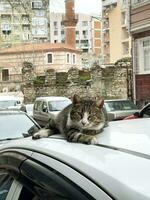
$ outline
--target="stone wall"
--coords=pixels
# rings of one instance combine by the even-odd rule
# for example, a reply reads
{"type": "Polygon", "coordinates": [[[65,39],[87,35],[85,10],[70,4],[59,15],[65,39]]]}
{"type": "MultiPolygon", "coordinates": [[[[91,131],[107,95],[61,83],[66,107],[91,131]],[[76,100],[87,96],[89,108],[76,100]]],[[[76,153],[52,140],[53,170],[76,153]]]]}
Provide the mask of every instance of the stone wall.
{"type": "Polygon", "coordinates": [[[95,67],[90,70],[84,70],[82,71],[75,68],[70,69],[68,72],[63,72],[57,73],[53,70],[47,70],[44,77],[37,77],[34,73],[32,68],[23,68],[23,75],[22,92],[24,93],[25,101],[26,103],[34,101],[36,97],[41,96],[65,96],[70,97],[75,93],[81,96],[86,97],[86,96],[91,97],[103,97],[104,99],[119,98],[127,98],[127,72],[126,68],[113,66],[105,68],[95,67]]]}

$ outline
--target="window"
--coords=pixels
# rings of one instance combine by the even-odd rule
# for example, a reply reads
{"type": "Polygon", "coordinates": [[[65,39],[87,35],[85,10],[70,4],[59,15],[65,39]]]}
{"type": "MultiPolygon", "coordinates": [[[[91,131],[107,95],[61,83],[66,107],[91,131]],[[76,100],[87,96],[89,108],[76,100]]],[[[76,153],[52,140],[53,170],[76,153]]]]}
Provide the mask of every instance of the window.
{"type": "Polygon", "coordinates": [[[72,60],[73,64],[76,64],[76,55],[74,53],[72,56],[72,60]]]}
{"type": "Polygon", "coordinates": [[[54,31],[54,35],[57,36],[58,35],[58,31],[54,31]]]}
{"type": "Polygon", "coordinates": [[[88,26],[88,21],[82,21],[82,26],[88,26]]]}
{"type": "Polygon", "coordinates": [[[64,35],[64,30],[61,30],[61,35],[64,35]]]}
{"type": "Polygon", "coordinates": [[[146,38],[138,39],[135,41],[134,51],[135,50],[134,54],[134,58],[136,66],[136,72],[139,73],[149,73],[150,71],[150,37],[144,37],[146,38]]]}
{"type": "Polygon", "coordinates": [[[42,101],[36,101],[34,105],[34,110],[39,111],[43,110],[42,109],[42,101]]]}
{"type": "Polygon", "coordinates": [[[35,10],[34,14],[35,12],[35,16],[40,17],[44,17],[44,13],[45,14],[43,10],[35,10]]]}
{"type": "Polygon", "coordinates": [[[32,9],[41,9],[42,7],[42,1],[36,1],[32,2],[32,9]]]}
{"type": "Polygon", "coordinates": [[[2,69],[2,81],[9,81],[9,70],[7,69],[2,69]]]}
{"type": "Polygon", "coordinates": [[[53,58],[52,53],[48,53],[47,56],[47,63],[52,63],[53,62],[53,58]]]}
{"type": "Polygon", "coordinates": [[[67,63],[70,63],[70,55],[71,54],[67,53],[67,63]]]}
{"type": "Polygon", "coordinates": [[[11,186],[13,182],[13,178],[11,178],[8,174],[4,172],[0,172],[0,198],[1,200],[5,200],[7,197],[7,195],[11,186]]]}
{"type": "Polygon", "coordinates": [[[54,26],[57,26],[58,23],[56,22],[58,21],[54,21],[54,26]]]}

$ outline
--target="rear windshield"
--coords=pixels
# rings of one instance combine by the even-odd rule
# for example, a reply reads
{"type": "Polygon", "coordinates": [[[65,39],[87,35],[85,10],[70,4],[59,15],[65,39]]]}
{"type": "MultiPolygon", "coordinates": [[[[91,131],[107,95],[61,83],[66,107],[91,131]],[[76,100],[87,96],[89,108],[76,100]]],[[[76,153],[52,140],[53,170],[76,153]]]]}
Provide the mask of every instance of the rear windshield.
{"type": "Polygon", "coordinates": [[[48,102],[49,110],[52,111],[60,111],[70,104],[71,104],[71,100],[58,100],[56,101],[52,101],[48,102]]]}
{"type": "Polygon", "coordinates": [[[0,108],[10,108],[8,107],[19,105],[17,104],[21,103],[15,100],[2,100],[4,101],[0,101],[0,108]]]}
{"type": "Polygon", "coordinates": [[[107,111],[111,111],[124,110],[137,110],[137,106],[135,105],[134,104],[132,101],[108,101],[110,102],[105,102],[105,106],[107,111]]]}
{"type": "Polygon", "coordinates": [[[39,128],[29,117],[22,113],[16,114],[6,114],[0,113],[0,140],[3,140],[7,138],[16,138],[23,137],[23,134],[30,134],[32,131],[35,132],[39,130],[39,128]]]}

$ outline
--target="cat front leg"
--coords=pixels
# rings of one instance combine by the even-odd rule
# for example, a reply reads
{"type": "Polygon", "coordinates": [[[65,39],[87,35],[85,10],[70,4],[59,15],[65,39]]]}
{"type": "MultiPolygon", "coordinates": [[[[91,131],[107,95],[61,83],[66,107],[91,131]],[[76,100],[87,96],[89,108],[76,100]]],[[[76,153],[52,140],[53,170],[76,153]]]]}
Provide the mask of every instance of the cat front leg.
{"type": "Polygon", "coordinates": [[[54,134],[53,130],[49,129],[46,129],[44,128],[34,134],[32,137],[32,139],[36,139],[45,138],[49,137],[49,136],[54,134]]]}
{"type": "Polygon", "coordinates": [[[67,136],[67,141],[70,142],[80,143],[87,144],[97,144],[97,140],[95,136],[91,135],[87,135],[82,133],[77,130],[73,129],[69,130],[66,136],[67,136]]]}

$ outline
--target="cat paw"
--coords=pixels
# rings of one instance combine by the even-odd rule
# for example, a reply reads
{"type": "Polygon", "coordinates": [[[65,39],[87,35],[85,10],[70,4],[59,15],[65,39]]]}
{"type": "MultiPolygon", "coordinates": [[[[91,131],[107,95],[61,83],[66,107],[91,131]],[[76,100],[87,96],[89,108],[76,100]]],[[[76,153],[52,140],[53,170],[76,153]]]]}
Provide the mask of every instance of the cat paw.
{"type": "Polygon", "coordinates": [[[39,134],[34,134],[32,137],[32,139],[40,139],[41,137],[41,135],[39,134]]]}
{"type": "Polygon", "coordinates": [[[92,145],[98,144],[98,142],[96,138],[94,137],[93,137],[90,142],[90,144],[94,144],[92,145]]]}
{"type": "Polygon", "coordinates": [[[47,138],[49,135],[49,130],[47,129],[42,129],[36,133],[32,136],[32,139],[34,139],[47,138]]]}
{"type": "Polygon", "coordinates": [[[89,144],[87,145],[91,144],[94,145],[98,143],[97,139],[95,138],[97,137],[89,136],[84,139],[86,140],[81,141],[85,144],[89,144]]]}

